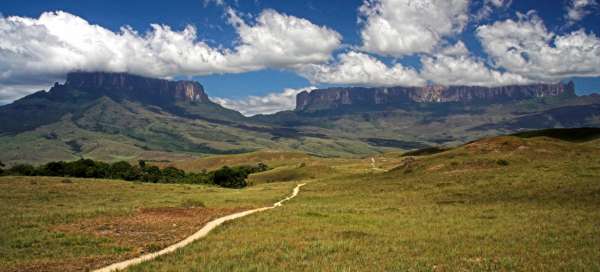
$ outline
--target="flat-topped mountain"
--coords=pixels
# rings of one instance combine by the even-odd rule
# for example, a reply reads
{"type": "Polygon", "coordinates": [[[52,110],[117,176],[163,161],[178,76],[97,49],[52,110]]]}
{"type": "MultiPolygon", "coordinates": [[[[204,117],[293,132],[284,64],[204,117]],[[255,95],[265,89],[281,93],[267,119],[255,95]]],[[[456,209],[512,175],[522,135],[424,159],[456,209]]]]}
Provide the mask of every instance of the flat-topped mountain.
{"type": "Polygon", "coordinates": [[[109,100],[116,103],[138,103],[147,107],[158,107],[162,110],[176,115],[197,118],[225,120],[242,118],[240,113],[223,107],[210,101],[201,84],[195,81],[176,81],[146,77],[124,73],[92,72],[75,72],[68,74],[64,84],[57,83],[47,91],[40,91],[20,99],[11,104],[0,107],[0,133],[14,133],[28,130],[60,120],[67,114],[78,115],[102,101],[109,100]]]}
{"type": "MultiPolygon", "coordinates": [[[[89,72],[76,72],[68,74],[64,87],[81,89],[106,94],[120,96],[142,101],[159,101],[162,103],[176,101],[201,102],[210,102],[201,84],[195,81],[175,81],[145,77],[123,73],[89,72]]],[[[58,84],[54,87],[61,87],[58,84]]]]}
{"type": "Polygon", "coordinates": [[[312,111],[336,109],[349,106],[360,107],[387,106],[400,106],[415,103],[445,103],[449,102],[470,103],[475,102],[494,103],[545,97],[565,96],[574,97],[575,93],[574,83],[570,83],[521,85],[494,87],[460,86],[391,87],[369,88],[354,87],[342,88],[316,89],[310,92],[305,91],[297,95],[296,111],[312,111]]]}
{"type": "Polygon", "coordinates": [[[67,75],[65,83],[57,83],[47,91],[39,91],[0,108],[0,161],[13,165],[20,162],[33,163],[61,160],[72,160],[82,157],[110,161],[128,159],[170,160],[188,156],[237,153],[260,149],[295,150],[326,156],[362,156],[396,149],[407,150],[444,144],[449,145],[464,143],[481,137],[531,129],[571,127],[600,127],[600,96],[575,96],[573,84],[543,84],[487,88],[481,87],[453,87],[431,86],[419,88],[401,87],[379,88],[334,88],[305,92],[298,95],[296,110],[248,118],[235,111],[212,102],[200,83],[193,81],[178,81],[152,78],[122,73],[90,72],[75,72],[67,75]]]}

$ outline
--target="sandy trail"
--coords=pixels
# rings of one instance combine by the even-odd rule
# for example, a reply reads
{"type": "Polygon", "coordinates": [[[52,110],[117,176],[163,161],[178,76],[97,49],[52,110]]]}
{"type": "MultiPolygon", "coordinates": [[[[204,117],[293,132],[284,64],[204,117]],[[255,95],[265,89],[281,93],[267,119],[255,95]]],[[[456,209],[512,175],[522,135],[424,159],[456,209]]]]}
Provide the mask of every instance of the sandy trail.
{"type": "Polygon", "coordinates": [[[287,201],[295,197],[299,192],[301,186],[305,185],[305,183],[297,185],[293,190],[292,194],[271,206],[259,208],[251,210],[236,213],[218,218],[209,222],[202,228],[198,231],[185,239],[179,242],[157,252],[147,254],[128,260],[117,263],[93,271],[96,272],[108,272],[122,270],[131,266],[136,265],[141,263],[175,251],[186,246],[195,241],[206,236],[213,229],[227,221],[232,220],[252,214],[282,206],[283,202],[287,201]]]}

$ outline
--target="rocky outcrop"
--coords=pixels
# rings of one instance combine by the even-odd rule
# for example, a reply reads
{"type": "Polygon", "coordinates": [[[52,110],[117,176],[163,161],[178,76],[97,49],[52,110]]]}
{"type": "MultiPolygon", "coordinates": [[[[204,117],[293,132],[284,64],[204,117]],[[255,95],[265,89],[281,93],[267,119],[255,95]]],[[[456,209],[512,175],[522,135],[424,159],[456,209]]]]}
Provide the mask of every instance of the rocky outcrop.
{"type": "Polygon", "coordinates": [[[574,83],[570,83],[521,85],[494,87],[459,86],[392,87],[370,88],[355,87],[320,89],[297,94],[296,111],[315,111],[341,108],[347,106],[370,107],[381,105],[386,106],[399,106],[417,103],[437,103],[456,102],[465,103],[484,102],[493,103],[529,99],[538,97],[567,96],[575,96],[574,83]]]}
{"type": "Polygon", "coordinates": [[[150,78],[124,73],[90,72],[75,72],[68,74],[64,87],[92,92],[99,92],[105,94],[137,100],[144,101],[157,101],[168,102],[177,101],[200,102],[209,102],[208,97],[204,91],[203,86],[194,81],[173,81],[161,79],[150,78]]]}

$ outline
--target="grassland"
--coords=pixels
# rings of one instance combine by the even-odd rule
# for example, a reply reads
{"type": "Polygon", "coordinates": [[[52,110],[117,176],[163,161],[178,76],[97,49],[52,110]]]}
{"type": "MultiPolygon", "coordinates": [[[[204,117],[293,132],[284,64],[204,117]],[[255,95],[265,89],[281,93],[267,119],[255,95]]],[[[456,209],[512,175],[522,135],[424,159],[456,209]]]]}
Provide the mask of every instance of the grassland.
{"type": "Polygon", "coordinates": [[[81,271],[136,256],[144,252],[154,251],[180,240],[194,232],[211,219],[240,210],[272,204],[290,192],[294,184],[278,183],[255,186],[242,190],[236,190],[197,185],[149,184],[107,180],[97,180],[33,177],[1,177],[0,182],[0,249],[0,271],[81,271]]]}
{"type": "Polygon", "coordinates": [[[300,195],[282,208],[226,224],[204,239],[172,255],[134,267],[129,271],[442,271],[600,271],[600,151],[597,147],[545,138],[499,137],[476,142],[445,152],[429,156],[401,158],[396,154],[377,158],[389,171],[373,170],[367,162],[359,161],[335,175],[315,179],[303,188],[300,195]]]}
{"type": "MultiPolygon", "coordinates": [[[[308,182],[298,196],[280,208],[226,223],[203,239],[173,254],[129,269],[136,271],[600,271],[600,151],[598,140],[569,142],[547,137],[521,138],[513,135],[480,140],[436,154],[406,157],[399,153],[388,153],[372,158],[354,159],[327,159],[290,152],[253,153],[200,159],[181,163],[189,172],[224,165],[260,160],[274,166],[273,170],[250,176],[250,181],[255,185],[240,191],[198,186],[139,184],[110,181],[97,182],[80,180],[65,184],[56,179],[0,178],[1,216],[11,219],[2,222],[2,242],[1,267],[19,268],[35,263],[81,260],[89,257],[115,260],[139,253],[139,248],[128,248],[115,239],[97,232],[75,235],[68,231],[73,226],[86,230],[90,221],[144,213],[144,209],[181,208],[202,202],[212,213],[204,218],[238,209],[271,203],[287,193],[297,182],[308,182]]],[[[178,213],[178,210],[167,210],[166,214],[178,213]]],[[[164,233],[165,226],[156,228],[164,233]]],[[[195,227],[201,222],[187,224],[195,227]]]]}

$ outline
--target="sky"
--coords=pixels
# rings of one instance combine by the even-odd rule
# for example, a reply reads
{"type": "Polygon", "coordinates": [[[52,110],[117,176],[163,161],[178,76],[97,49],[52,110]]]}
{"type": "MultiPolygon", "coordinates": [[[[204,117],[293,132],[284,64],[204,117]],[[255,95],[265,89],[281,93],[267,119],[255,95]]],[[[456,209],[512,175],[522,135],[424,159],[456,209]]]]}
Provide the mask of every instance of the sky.
{"type": "Polygon", "coordinates": [[[46,90],[55,82],[63,82],[69,71],[98,71],[127,72],[146,76],[175,79],[192,79],[200,82],[213,101],[248,115],[294,109],[296,94],[302,91],[335,86],[423,86],[428,84],[490,86],[575,81],[577,94],[600,92],[600,4],[597,0],[288,0],[181,0],[176,1],[68,0],[22,0],[0,2],[0,104],[6,104],[39,90],[46,90]]]}

